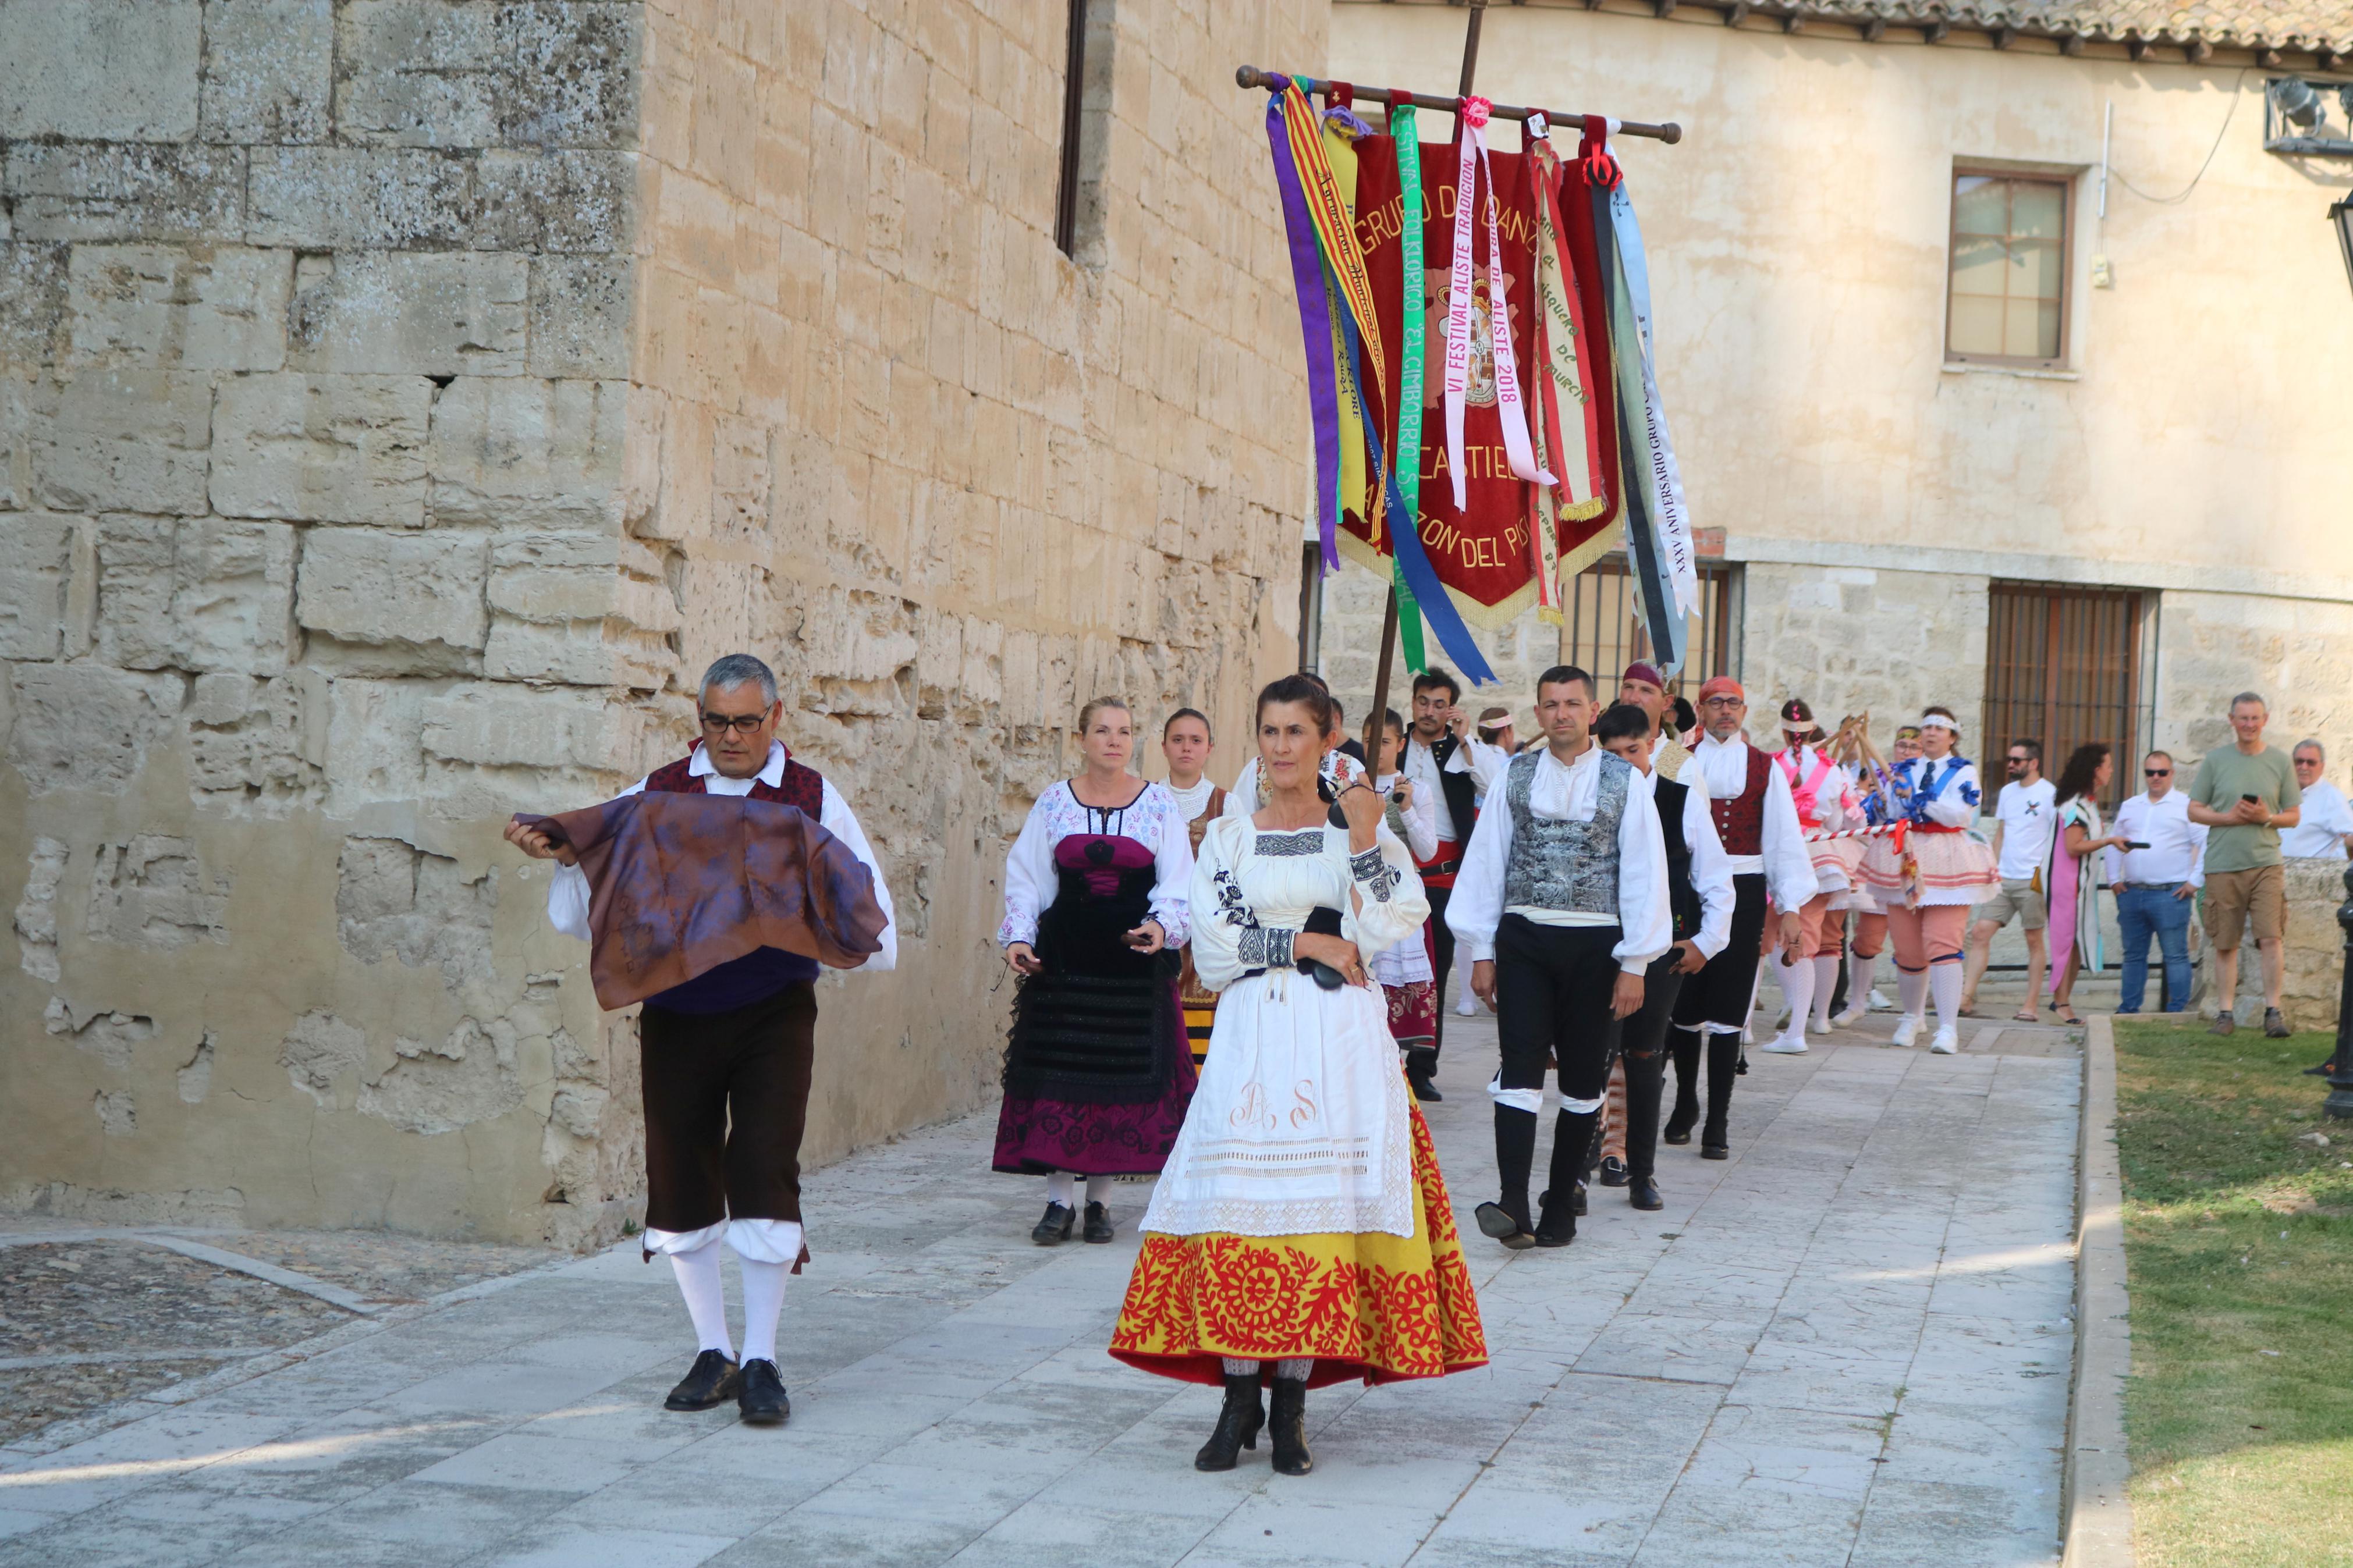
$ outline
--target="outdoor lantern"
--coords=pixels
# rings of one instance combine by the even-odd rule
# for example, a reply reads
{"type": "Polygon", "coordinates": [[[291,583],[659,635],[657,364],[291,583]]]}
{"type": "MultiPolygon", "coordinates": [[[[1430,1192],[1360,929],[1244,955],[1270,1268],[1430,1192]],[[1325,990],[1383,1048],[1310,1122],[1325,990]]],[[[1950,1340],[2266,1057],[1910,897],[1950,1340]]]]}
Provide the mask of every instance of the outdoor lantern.
{"type": "Polygon", "coordinates": [[[2328,210],[2328,217],[2335,229],[2348,273],[2348,286],[2353,286],[2353,192],[2348,192],[2347,197],[2332,205],[2328,210]]]}

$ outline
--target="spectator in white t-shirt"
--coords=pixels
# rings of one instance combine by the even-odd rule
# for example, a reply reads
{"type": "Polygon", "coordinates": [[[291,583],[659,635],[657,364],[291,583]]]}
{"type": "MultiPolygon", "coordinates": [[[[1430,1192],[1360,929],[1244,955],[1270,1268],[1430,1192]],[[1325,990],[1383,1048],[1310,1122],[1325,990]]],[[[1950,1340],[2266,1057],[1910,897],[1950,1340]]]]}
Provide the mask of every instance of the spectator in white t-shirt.
{"type": "Polygon", "coordinates": [[[2047,889],[2040,880],[2050,858],[2056,817],[2056,789],[2042,773],[2042,747],[2039,740],[2024,739],[2010,742],[2006,757],[2008,778],[1997,799],[1992,843],[1998,858],[1999,889],[1993,898],[1976,906],[1967,942],[1962,1013],[1973,1014],[1976,990],[1988,965],[1993,936],[2015,915],[2021,924],[2028,949],[2028,984],[2025,1002],[2015,1016],[2020,1021],[2037,1021],[2036,998],[2042,995],[2046,963],[2047,889]]]}
{"type": "Polygon", "coordinates": [[[2295,746],[2291,758],[2302,795],[2302,816],[2296,826],[2282,831],[2280,848],[2284,857],[2345,860],[2353,846],[2353,810],[2343,793],[2324,779],[2325,752],[2320,741],[2309,738],[2295,746]]]}

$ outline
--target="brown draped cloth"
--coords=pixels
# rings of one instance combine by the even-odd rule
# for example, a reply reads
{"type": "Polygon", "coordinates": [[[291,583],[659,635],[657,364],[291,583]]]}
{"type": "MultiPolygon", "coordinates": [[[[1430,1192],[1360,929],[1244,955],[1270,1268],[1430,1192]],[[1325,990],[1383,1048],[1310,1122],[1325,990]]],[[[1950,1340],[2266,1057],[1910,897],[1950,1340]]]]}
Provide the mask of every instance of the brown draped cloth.
{"type": "Polygon", "coordinates": [[[775,947],[838,968],[853,968],[879,951],[886,920],[875,896],[872,871],[842,842],[796,806],[744,797],[655,791],[626,796],[589,808],[543,817],[517,813],[514,819],[571,847],[591,886],[592,981],[601,1007],[613,1011],[659,994],[763,947],[775,947]]]}

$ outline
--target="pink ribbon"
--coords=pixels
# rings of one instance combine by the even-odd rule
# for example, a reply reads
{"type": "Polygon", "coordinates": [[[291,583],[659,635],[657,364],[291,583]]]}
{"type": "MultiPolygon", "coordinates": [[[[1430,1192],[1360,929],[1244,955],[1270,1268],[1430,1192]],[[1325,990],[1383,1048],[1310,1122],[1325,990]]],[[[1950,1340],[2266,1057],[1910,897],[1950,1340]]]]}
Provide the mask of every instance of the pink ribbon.
{"type": "Polygon", "coordinates": [[[1490,317],[1499,410],[1508,464],[1515,479],[1552,486],[1558,482],[1535,463],[1516,372],[1493,195],[1493,175],[1482,133],[1493,107],[1486,98],[1463,99],[1451,273],[1444,393],[1447,448],[1454,507],[1467,510],[1467,477],[1463,449],[1464,415],[1471,354],[1473,217],[1480,170],[1486,170],[1490,198],[1487,223],[1490,317]]]}

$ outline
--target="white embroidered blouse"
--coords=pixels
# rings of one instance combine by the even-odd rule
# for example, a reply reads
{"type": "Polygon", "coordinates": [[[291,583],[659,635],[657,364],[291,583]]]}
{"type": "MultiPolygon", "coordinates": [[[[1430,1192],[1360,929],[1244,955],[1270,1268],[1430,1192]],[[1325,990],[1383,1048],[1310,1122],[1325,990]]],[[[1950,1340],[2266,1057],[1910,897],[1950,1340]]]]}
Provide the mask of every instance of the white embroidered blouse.
{"type": "Polygon", "coordinates": [[[1004,915],[997,938],[1001,947],[1036,941],[1040,916],[1055,897],[1060,884],[1053,852],[1062,838],[1083,834],[1109,834],[1130,838],[1155,853],[1155,878],[1149,905],[1152,917],[1161,924],[1169,948],[1184,944],[1188,939],[1187,891],[1195,869],[1186,816],[1166,784],[1146,782],[1126,807],[1090,808],[1078,802],[1067,781],[1057,781],[1038,798],[1007,858],[1004,915]]]}

